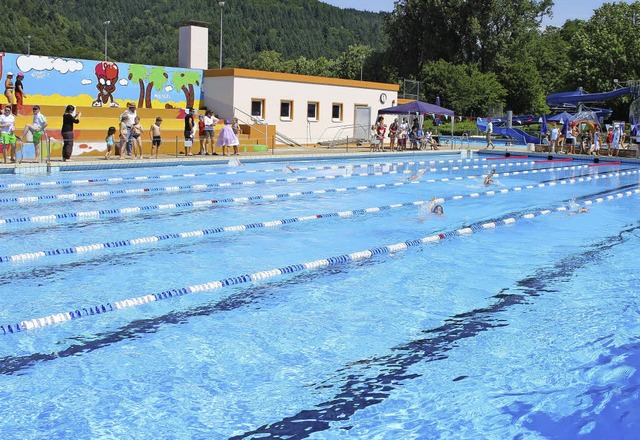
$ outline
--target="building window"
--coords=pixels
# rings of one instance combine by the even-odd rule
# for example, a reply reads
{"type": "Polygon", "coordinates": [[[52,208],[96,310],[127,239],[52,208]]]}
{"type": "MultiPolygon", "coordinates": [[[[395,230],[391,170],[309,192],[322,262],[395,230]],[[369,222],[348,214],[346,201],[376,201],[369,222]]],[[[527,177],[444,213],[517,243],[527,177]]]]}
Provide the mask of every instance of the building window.
{"type": "Polygon", "coordinates": [[[255,98],[251,100],[251,116],[255,118],[265,119],[264,111],[265,105],[265,100],[263,99],[255,99],[255,98]]]}
{"type": "Polygon", "coordinates": [[[333,103],[332,106],[332,121],[337,122],[342,122],[343,120],[343,104],[341,103],[333,103]]]}
{"type": "Polygon", "coordinates": [[[317,102],[308,102],[307,111],[307,119],[317,121],[319,118],[319,103],[317,102]]]}
{"type": "Polygon", "coordinates": [[[280,105],[280,119],[282,120],[289,121],[293,119],[293,101],[283,100],[280,105]]]}

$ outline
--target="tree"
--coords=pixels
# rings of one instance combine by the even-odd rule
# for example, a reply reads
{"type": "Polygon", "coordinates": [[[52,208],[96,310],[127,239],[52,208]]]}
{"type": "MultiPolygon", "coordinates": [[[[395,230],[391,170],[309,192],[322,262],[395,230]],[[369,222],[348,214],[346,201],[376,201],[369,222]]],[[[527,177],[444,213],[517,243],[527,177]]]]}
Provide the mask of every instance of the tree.
{"type": "Polygon", "coordinates": [[[470,115],[486,115],[494,108],[502,108],[505,102],[506,91],[498,81],[496,75],[492,73],[483,74],[474,65],[456,64],[441,60],[426,63],[421,73],[420,78],[424,97],[429,101],[435,101],[436,96],[440,97],[446,107],[454,110],[457,114],[470,115]]]}
{"type": "MultiPolygon", "coordinates": [[[[611,90],[615,87],[613,80],[640,80],[640,1],[629,3],[607,3],[594,11],[594,15],[586,22],[578,24],[570,23],[574,31],[570,41],[571,46],[570,53],[571,63],[566,76],[567,82],[574,90],[578,87],[582,87],[589,92],[601,92],[611,90]]],[[[607,106],[614,109],[614,117],[626,119],[631,96],[625,96],[608,103],[607,106]]]]}
{"type": "Polygon", "coordinates": [[[149,69],[147,73],[148,84],[147,84],[145,96],[145,108],[152,108],[152,99],[151,93],[154,88],[158,91],[162,90],[163,86],[166,84],[168,77],[164,67],[156,66],[149,69]]]}
{"type": "Polygon", "coordinates": [[[174,87],[182,90],[185,95],[186,107],[187,108],[193,107],[195,101],[194,90],[193,84],[199,85],[200,75],[198,72],[190,71],[174,72],[171,79],[171,81],[174,87]]]}
{"type": "Polygon", "coordinates": [[[137,81],[139,85],[139,91],[138,108],[142,108],[144,103],[145,95],[145,82],[147,73],[147,69],[145,66],[137,64],[130,64],[129,66],[128,77],[129,81],[137,81]]]}
{"type": "Polygon", "coordinates": [[[418,73],[426,62],[440,59],[451,62],[477,64],[482,72],[492,71],[496,66],[496,60],[509,45],[521,35],[537,29],[543,17],[551,12],[552,0],[398,0],[394,10],[385,22],[385,29],[391,43],[391,50],[401,73],[406,76],[418,73]]]}
{"type": "Polygon", "coordinates": [[[361,45],[350,45],[347,50],[337,59],[337,76],[341,78],[350,79],[359,79],[361,70],[363,67],[366,60],[373,50],[369,46],[361,45]]]}
{"type": "Polygon", "coordinates": [[[583,25],[579,27],[573,36],[571,53],[572,67],[568,73],[569,81],[590,91],[604,91],[612,89],[614,77],[621,80],[635,80],[640,78],[640,2],[628,3],[607,3],[594,11],[594,16],[583,25]]]}

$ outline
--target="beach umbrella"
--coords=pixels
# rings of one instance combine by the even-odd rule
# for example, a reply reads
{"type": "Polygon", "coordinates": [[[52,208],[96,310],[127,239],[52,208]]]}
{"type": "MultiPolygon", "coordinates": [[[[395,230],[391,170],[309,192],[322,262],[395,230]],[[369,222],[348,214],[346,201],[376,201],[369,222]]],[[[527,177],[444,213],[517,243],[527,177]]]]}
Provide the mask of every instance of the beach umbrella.
{"type": "Polygon", "coordinates": [[[635,115],[632,114],[631,119],[631,128],[630,135],[635,137],[636,135],[637,137],[637,126],[635,118],[635,115]]]}
{"type": "Polygon", "coordinates": [[[542,135],[546,135],[548,132],[548,128],[547,124],[546,115],[543,114],[542,117],[541,129],[541,133],[542,135]]]}

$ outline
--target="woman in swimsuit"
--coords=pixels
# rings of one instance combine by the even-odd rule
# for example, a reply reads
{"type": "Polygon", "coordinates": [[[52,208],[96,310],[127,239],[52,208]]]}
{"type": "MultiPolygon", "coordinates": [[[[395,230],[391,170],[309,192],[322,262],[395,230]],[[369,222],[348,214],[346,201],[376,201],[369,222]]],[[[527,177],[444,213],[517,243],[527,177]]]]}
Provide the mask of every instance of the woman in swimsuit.
{"type": "Polygon", "coordinates": [[[143,128],[140,123],[140,119],[137,115],[134,120],[134,123],[131,127],[131,131],[133,147],[134,157],[136,159],[143,159],[142,150],[142,142],[141,133],[143,132],[143,128]]]}
{"type": "Polygon", "coordinates": [[[6,76],[5,85],[5,90],[4,94],[7,99],[8,103],[7,105],[12,109],[13,109],[14,101],[14,88],[15,88],[14,84],[12,80],[13,76],[13,72],[8,72],[6,76]]]}

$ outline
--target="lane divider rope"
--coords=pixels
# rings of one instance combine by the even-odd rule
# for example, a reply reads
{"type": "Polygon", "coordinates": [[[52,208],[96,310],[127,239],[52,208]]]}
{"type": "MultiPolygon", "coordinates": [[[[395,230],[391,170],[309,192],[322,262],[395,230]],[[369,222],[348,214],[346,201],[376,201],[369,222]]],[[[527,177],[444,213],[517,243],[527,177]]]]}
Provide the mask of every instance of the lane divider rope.
{"type": "MultiPolygon", "coordinates": [[[[152,187],[99,191],[76,193],[0,198],[0,203],[31,203],[46,200],[69,200],[93,198],[102,198],[117,195],[139,195],[152,193],[173,192],[178,192],[190,190],[200,191],[217,188],[223,188],[242,185],[251,185],[279,183],[310,182],[321,180],[329,180],[342,179],[356,177],[367,177],[411,173],[411,171],[407,170],[401,171],[393,170],[368,173],[354,173],[338,175],[312,176],[250,180],[231,182],[224,182],[205,184],[181,185],[162,187],[152,187]]],[[[448,168],[443,168],[443,170],[448,170],[448,168]]],[[[482,167],[488,167],[486,164],[482,167]]]]}
{"type": "MultiPolygon", "coordinates": [[[[48,187],[92,184],[113,183],[118,183],[130,181],[140,181],[189,177],[189,178],[206,176],[227,175],[234,175],[246,173],[266,173],[283,171],[283,168],[273,168],[271,169],[258,169],[254,170],[250,169],[219,172],[191,173],[168,175],[101,178],[81,179],[52,181],[36,182],[22,182],[0,183],[0,189],[21,189],[39,187],[48,187]]],[[[417,162],[413,161],[362,163],[357,164],[314,166],[297,166],[295,171],[322,170],[330,170],[392,166],[399,166],[419,164],[451,163],[476,162],[484,161],[487,159],[479,159],[454,159],[435,161],[437,160],[423,161],[417,162]]]]}
{"type": "MultiPolygon", "coordinates": [[[[416,184],[424,182],[431,183],[438,181],[463,180],[462,176],[457,176],[439,179],[419,180],[353,187],[348,187],[288,193],[219,199],[151,205],[76,212],[50,214],[37,216],[19,217],[0,219],[0,224],[23,223],[49,223],[61,219],[71,219],[75,218],[88,219],[93,219],[101,217],[152,211],[157,210],[168,210],[184,208],[198,208],[212,204],[245,202],[259,200],[270,200],[314,194],[321,194],[331,192],[341,192],[359,190],[367,190],[377,188],[386,188],[400,186],[407,184],[416,184]]],[[[578,165],[571,167],[557,167],[546,169],[515,171],[500,174],[504,176],[543,172],[583,168],[587,165],[578,165]]],[[[466,178],[473,179],[484,176],[467,176],[466,178]]]]}
{"type": "MultiPolygon", "coordinates": [[[[219,289],[225,287],[264,280],[285,274],[290,274],[307,270],[312,270],[370,259],[378,255],[393,254],[410,248],[437,242],[449,238],[471,234],[478,231],[494,229],[499,226],[512,225],[519,220],[536,218],[556,212],[565,212],[570,210],[567,206],[563,205],[558,207],[523,213],[489,221],[480,221],[466,227],[421,238],[355,252],[307,262],[300,263],[258,272],[236,276],[195,285],[172,289],[113,302],[74,309],[70,311],[22,321],[14,325],[0,325],[3,334],[13,334],[27,330],[31,330],[82,318],[119,310],[194,293],[219,289]]],[[[584,205],[604,202],[640,193],[640,188],[616,194],[585,201],[584,205]]]]}
{"type": "MultiPolygon", "coordinates": [[[[351,217],[357,215],[364,215],[392,209],[423,205],[431,202],[426,200],[418,200],[416,201],[406,202],[367,208],[309,215],[268,221],[191,231],[172,233],[98,243],[48,250],[36,251],[0,257],[0,263],[34,260],[45,257],[87,253],[102,250],[109,250],[170,240],[188,239],[208,236],[221,233],[240,232],[255,229],[273,227],[289,224],[322,219],[351,217]]],[[[442,203],[448,200],[456,201],[466,198],[476,198],[482,196],[489,196],[518,192],[524,189],[544,188],[555,186],[559,183],[563,184],[588,181],[604,178],[638,174],[639,170],[612,172],[579,178],[561,178],[542,183],[516,187],[511,189],[505,188],[498,190],[489,190],[482,193],[476,192],[465,195],[458,195],[448,198],[437,198],[436,203],[442,203]]]]}

